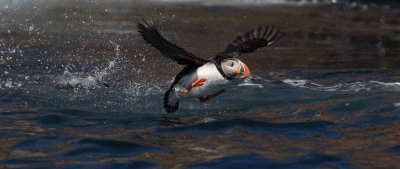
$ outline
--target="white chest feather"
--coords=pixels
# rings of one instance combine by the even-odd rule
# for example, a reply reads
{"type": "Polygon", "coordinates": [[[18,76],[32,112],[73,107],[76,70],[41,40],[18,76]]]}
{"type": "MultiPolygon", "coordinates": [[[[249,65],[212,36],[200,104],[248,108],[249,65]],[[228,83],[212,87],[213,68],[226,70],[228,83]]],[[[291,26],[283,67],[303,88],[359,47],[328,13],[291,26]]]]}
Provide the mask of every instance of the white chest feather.
{"type": "Polygon", "coordinates": [[[224,78],[219,72],[216,67],[213,63],[208,63],[200,67],[194,72],[184,77],[180,80],[179,84],[175,85],[175,90],[180,98],[198,97],[207,96],[213,94],[223,89],[224,86],[230,82],[230,81],[224,78]],[[201,86],[196,87],[192,88],[188,94],[184,94],[182,91],[189,86],[193,82],[202,78],[206,79],[203,85],[201,86]]]}

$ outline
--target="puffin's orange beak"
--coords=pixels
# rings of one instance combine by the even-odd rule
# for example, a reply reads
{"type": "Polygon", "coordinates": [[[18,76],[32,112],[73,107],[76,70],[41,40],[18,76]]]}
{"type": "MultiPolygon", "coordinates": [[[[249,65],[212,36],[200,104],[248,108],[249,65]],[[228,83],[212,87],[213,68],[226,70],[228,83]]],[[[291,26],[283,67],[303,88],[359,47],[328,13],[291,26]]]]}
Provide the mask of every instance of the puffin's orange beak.
{"type": "Polygon", "coordinates": [[[249,69],[246,64],[242,63],[244,62],[239,61],[240,67],[240,73],[239,77],[241,78],[245,78],[250,76],[251,74],[249,69]]]}

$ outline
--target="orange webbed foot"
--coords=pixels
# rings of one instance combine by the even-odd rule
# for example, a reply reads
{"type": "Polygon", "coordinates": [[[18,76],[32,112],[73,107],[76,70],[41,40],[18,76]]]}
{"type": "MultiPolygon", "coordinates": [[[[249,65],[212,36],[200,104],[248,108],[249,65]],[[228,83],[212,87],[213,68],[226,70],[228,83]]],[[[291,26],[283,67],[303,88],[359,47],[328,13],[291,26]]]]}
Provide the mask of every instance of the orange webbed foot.
{"type": "Polygon", "coordinates": [[[194,87],[196,87],[204,85],[204,81],[205,83],[206,79],[202,78],[200,79],[199,79],[192,83],[188,88],[184,90],[185,95],[186,94],[194,87]]]}
{"type": "Polygon", "coordinates": [[[200,102],[204,102],[211,99],[212,98],[217,96],[223,93],[224,91],[225,93],[225,89],[224,89],[222,90],[221,90],[214,94],[208,96],[204,98],[199,98],[200,102]]]}

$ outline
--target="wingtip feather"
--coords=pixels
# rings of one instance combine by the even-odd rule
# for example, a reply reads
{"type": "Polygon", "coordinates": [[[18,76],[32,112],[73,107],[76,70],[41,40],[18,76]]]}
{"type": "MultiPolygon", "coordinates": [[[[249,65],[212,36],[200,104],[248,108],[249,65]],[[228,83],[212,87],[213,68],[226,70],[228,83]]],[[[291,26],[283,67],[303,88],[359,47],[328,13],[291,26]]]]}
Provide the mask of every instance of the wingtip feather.
{"type": "Polygon", "coordinates": [[[281,32],[281,28],[276,29],[274,25],[267,25],[265,26],[259,26],[255,29],[252,29],[249,31],[237,36],[236,39],[231,42],[225,50],[225,51],[221,52],[216,55],[216,58],[222,60],[225,58],[230,58],[239,56],[242,53],[249,53],[255,51],[255,50],[272,44],[281,38],[281,37],[285,34],[281,32]]]}

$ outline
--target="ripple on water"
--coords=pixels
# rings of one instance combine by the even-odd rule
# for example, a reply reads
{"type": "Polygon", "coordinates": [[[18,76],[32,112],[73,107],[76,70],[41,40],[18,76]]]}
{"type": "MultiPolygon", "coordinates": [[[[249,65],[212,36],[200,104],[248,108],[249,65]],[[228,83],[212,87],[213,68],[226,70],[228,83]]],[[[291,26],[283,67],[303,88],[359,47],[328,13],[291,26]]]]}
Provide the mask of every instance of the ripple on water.
{"type": "Polygon", "coordinates": [[[223,120],[204,123],[186,126],[175,127],[169,128],[161,128],[157,130],[157,132],[164,133],[175,133],[198,134],[219,134],[228,130],[240,128],[257,132],[269,133],[283,137],[290,138],[306,138],[317,137],[336,138],[340,138],[341,136],[340,132],[334,129],[338,127],[335,123],[323,121],[297,122],[293,123],[273,123],[251,119],[234,119],[232,120],[223,120]]]}
{"type": "Polygon", "coordinates": [[[323,167],[340,168],[346,168],[351,169],[356,167],[348,162],[345,157],[334,155],[324,154],[313,152],[302,156],[290,158],[280,161],[275,160],[266,158],[256,154],[251,154],[237,155],[219,158],[208,162],[200,163],[196,163],[188,165],[187,167],[212,168],[239,168],[243,168],[243,166],[250,168],[273,168],[300,169],[319,168],[323,167]]]}
{"type": "Polygon", "coordinates": [[[130,142],[111,139],[101,139],[89,138],[85,138],[78,141],[76,141],[72,144],[80,145],[74,149],[70,151],[63,153],[62,157],[68,157],[66,158],[74,157],[78,157],[82,158],[91,155],[103,155],[111,157],[129,156],[137,154],[143,152],[164,152],[168,151],[167,149],[158,147],[144,145],[130,142]]]}

